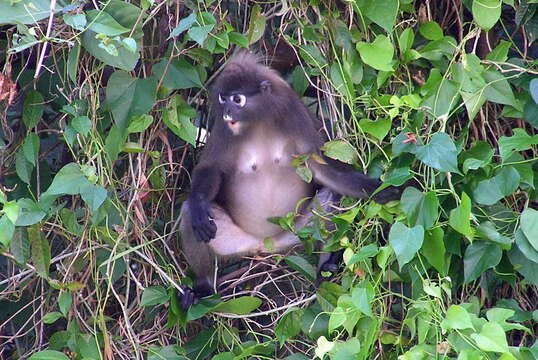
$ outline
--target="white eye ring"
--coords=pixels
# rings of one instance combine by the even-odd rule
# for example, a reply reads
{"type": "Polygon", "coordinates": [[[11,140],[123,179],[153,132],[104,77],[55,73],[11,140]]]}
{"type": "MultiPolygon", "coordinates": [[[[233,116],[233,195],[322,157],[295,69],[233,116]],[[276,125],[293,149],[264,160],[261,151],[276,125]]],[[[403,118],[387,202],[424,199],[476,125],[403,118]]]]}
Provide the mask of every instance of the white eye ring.
{"type": "Polygon", "coordinates": [[[244,107],[246,103],[246,96],[242,94],[234,94],[236,95],[231,95],[229,99],[230,99],[230,101],[236,104],[240,107],[244,107]],[[240,101],[237,101],[238,100],[240,101]]]}
{"type": "Polygon", "coordinates": [[[225,102],[224,98],[220,95],[222,94],[220,94],[219,93],[218,98],[220,104],[224,104],[225,102]]]}

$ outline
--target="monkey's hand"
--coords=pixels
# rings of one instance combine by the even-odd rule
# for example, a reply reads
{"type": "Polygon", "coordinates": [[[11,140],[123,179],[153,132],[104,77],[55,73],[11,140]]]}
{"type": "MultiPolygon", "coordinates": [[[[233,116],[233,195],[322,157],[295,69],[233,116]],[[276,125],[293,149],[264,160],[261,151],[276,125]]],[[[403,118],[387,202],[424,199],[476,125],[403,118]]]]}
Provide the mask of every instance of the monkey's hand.
{"type": "Polygon", "coordinates": [[[194,234],[198,241],[208,242],[215,237],[217,229],[214,219],[214,215],[207,199],[203,194],[192,194],[189,200],[191,222],[194,234]]]}
{"type": "Polygon", "coordinates": [[[372,197],[374,201],[380,204],[384,204],[392,200],[399,200],[403,190],[402,188],[393,186],[389,186],[376,194],[372,197]]]}

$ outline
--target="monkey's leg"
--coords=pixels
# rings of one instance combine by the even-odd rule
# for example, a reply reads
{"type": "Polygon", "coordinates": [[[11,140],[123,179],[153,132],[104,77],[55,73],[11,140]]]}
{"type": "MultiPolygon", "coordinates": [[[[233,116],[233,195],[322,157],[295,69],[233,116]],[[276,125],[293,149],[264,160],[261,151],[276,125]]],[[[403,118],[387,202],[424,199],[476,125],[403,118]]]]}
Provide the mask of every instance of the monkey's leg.
{"type": "MultiPolygon", "coordinates": [[[[339,201],[340,196],[326,187],[320,189],[305,211],[296,222],[296,229],[299,230],[308,224],[314,215],[312,214],[314,209],[326,215],[334,212],[334,210],[331,206],[339,201]]],[[[331,253],[321,253],[319,258],[318,269],[318,276],[321,276],[321,272],[331,272],[335,273],[338,269],[342,261],[342,250],[331,253]]],[[[300,243],[300,239],[295,234],[285,231],[272,238],[274,250],[274,252],[284,251],[300,243]]]]}
{"type": "MultiPolygon", "coordinates": [[[[370,178],[366,175],[350,169],[345,170],[338,168],[331,163],[335,162],[328,159],[326,164],[321,164],[313,160],[309,160],[308,164],[313,174],[314,181],[340,194],[361,199],[367,198],[383,183],[379,180],[370,178]]],[[[372,197],[377,202],[383,204],[389,201],[399,199],[404,188],[399,187],[389,186],[372,197]]]]}
{"type": "Polygon", "coordinates": [[[215,283],[216,269],[216,261],[220,262],[246,255],[254,254],[260,252],[263,246],[263,241],[245,232],[237,226],[223,209],[215,204],[211,204],[211,209],[214,215],[214,219],[217,229],[215,238],[206,243],[197,239],[193,231],[188,200],[182,205],[180,228],[182,243],[182,249],[190,265],[196,276],[195,285],[193,290],[185,288],[185,293],[182,299],[182,305],[185,309],[197,302],[199,298],[210,295],[214,292],[213,284],[215,283]]]}

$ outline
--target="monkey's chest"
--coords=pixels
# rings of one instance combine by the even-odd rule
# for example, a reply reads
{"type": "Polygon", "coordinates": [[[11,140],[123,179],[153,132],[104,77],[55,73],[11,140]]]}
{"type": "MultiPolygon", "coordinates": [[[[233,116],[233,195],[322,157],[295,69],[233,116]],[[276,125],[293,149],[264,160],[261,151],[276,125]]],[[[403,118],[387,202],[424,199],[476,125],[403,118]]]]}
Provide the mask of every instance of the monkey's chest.
{"type": "Polygon", "coordinates": [[[295,169],[290,165],[294,148],[283,144],[271,144],[264,147],[257,146],[252,148],[246,147],[237,158],[236,168],[224,190],[228,210],[234,221],[244,230],[252,234],[263,238],[272,236],[282,231],[281,228],[267,221],[269,217],[284,216],[289,212],[294,211],[299,200],[312,195],[313,189],[312,185],[305,182],[296,174],[295,169]]]}

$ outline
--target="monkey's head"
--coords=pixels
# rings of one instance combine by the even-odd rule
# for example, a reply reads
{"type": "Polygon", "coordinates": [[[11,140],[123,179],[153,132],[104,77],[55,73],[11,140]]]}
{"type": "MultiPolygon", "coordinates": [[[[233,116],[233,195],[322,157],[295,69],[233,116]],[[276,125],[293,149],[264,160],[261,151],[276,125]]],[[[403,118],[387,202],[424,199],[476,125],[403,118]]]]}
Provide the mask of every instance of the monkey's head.
{"type": "Polygon", "coordinates": [[[264,120],[263,114],[267,114],[269,105],[272,104],[270,100],[275,82],[283,82],[273,71],[258,63],[254,56],[247,54],[242,54],[233,58],[218,77],[212,91],[212,98],[217,117],[216,121],[223,121],[235,136],[242,134],[256,122],[264,120]]]}

